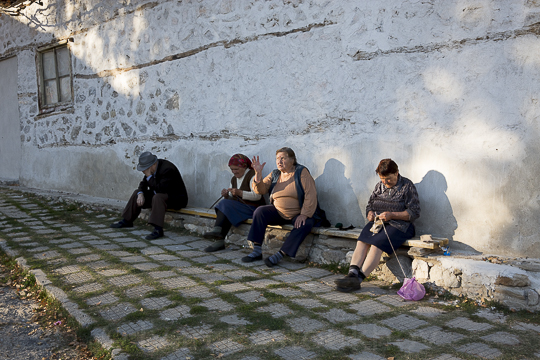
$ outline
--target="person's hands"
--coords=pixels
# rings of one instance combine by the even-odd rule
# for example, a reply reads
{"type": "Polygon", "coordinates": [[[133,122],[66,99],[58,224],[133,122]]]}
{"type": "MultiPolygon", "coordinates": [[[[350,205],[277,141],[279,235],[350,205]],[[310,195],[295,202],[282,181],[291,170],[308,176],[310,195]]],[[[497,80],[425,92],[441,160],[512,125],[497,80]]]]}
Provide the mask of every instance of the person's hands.
{"type": "Polygon", "coordinates": [[[225,188],[221,190],[221,196],[225,197],[228,196],[228,189],[225,189],[225,188]]]}
{"type": "Polygon", "coordinates": [[[233,188],[229,188],[228,190],[233,196],[242,197],[243,197],[243,191],[238,189],[233,188]]]}
{"type": "Polygon", "coordinates": [[[141,194],[138,194],[137,200],[137,204],[140,208],[141,207],[143,206],[145,202],[145,198],[143,193],[139,193],[141,194]]]}
{"type": "Polygon", "coordinates": [[[262,171],[266,163],[265,161],[263,164],[260,163],[259,156],[254,156],[252,160],[252,167],[255,171],[257,173],[262,173],[262,171]]]}
{"type": "Polygon", "coordinates": [[[370,222],[371,222],[375,221],[376,217],[376,216],[375,212],[371,211],[369,211],[367,216],[367,220],[370,222]]]}
{"type": "Polygon", "coordinates": [[[391,212],[384,212],[380,214],[379,215],[379,219],[383,220],[384,221],[389,221],[393,219],[393,213],[391,212]]]}
{"type": "Polygon", "coordinates": [[[299,214],[294,223],[294,227],[297,228],[298,228],[304,225],[307,218],[309,218],[305,215],[302,215],[302,213],[300,216],[299,214]]]}

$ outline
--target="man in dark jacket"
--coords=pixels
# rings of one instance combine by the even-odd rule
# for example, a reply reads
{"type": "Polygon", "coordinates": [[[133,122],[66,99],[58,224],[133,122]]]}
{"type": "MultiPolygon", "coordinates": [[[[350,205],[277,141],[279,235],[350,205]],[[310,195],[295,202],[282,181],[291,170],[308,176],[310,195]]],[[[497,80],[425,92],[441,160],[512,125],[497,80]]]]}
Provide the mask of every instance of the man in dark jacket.
{"type": "Polygon", "coordinates": [[[165,213],[168,208],[180,209],[186,206],[188,201],[188,197],[184,183],[180,173],[176,166],[169,161],[158,158],[150,152],[145,152],[140,155],[137,170],[142,171],[144,176],[137,189],[132,195],[122,213],[123,220],[111,225],[112,228],[118,228],[133,227],[133,222],[139,215],[142,208],[151,208],[151,214],[148,221],[155,228],[153,232],[146,237],[147,240],[152,240],[163,237],[163,229],[165,213]]]}

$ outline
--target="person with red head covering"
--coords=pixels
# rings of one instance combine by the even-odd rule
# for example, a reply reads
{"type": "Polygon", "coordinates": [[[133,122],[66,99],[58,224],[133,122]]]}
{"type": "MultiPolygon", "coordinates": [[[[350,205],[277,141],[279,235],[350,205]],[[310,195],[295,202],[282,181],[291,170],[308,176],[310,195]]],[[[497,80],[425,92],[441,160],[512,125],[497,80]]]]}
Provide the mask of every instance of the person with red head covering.
{"type": "Polygon", "coordinates": [[[204,249],[207,253],[225,249],[225,238],[232,225],[236,227],[246,220],[252,217],[254,211],[258,206],[267,204],[264,199],[260,194],[255,194],[252,190],[252,185],[255,173],[252,167],[250,159],[246,156],[242,154],[235,154],[230,159],[228,165],[233,175],[229,188],[220,190],[224,199],[218,203],[215,207],[217,217],[213,230],[204,234],[204,238],[216,240],[213,244],[204,249]]]}

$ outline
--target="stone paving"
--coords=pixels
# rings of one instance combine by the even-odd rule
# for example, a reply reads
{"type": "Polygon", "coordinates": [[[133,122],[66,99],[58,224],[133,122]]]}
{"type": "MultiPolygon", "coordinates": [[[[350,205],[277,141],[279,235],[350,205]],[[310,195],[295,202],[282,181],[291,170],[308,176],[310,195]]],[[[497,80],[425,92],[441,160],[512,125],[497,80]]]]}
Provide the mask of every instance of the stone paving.
{"type": "Polygon", "coordinates": [[[23,257],[30,268],[43,270],[52,284],[44,286],[104,347],[113,349],[113,358],[118,359],[210,359],[220,358],[248,360],[279,359],[425,359],[447,360],[464,359],[519,359],[540,358],[540,325],[490,309],[480,309],[475,313],[460,310],[434,298],[427,298],[418,302],[407,302],[376,281],[364,284],[360,291],[348,294],[335,292],[332,281],[339,276],[327,270],[286,260],[273,268],[267,268],[261,260],[247,265],[238,260],[246,253],[230,248],[210,255],[202,251],[210,242],[185,231],[168,230],[165,237],[152,241],[144,240],[150,228],[142,226],[126,229],[110,229],[108,225],[119,218],[96,211],[67,211],[65,207],[49,204],[45,201],[0,188],[0,244],[10,255],[23,257]]]}

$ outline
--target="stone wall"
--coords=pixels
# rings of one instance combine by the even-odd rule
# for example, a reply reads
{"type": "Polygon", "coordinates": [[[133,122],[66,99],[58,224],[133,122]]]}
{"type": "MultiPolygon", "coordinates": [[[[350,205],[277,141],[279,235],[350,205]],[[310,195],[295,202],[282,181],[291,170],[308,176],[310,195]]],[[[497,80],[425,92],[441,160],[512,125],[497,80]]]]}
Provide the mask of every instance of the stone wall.
{"type": "Polygon", "coordinates": [[[192,206],[209,206],[229,183],[228,158],[236,152],[261,156],[271,171],[276,147],[289,146],[296,150],[299,161],[309,168],[316,181],[320,202],[333,223],[364,225],[364,208],[377,179],[374,169],[381,158],[391,157],[398,162],[402,174],[416,183],[424,210],[417,224],[418,232],[451,238],[453,248],[508,255],[540,257],[538,211],[540,192],[534,180],[540,178],[539,154],[540,2],[532,0],[371,1],[272,0],[268,1],[207,0],[187,1],[99,0],[43,1],[43,5],[32,4],[18,17],[0,16],[0,61],[16,55],[18,64],[17,95],[22,146],[20,184],[32,187],[75,192],[124,200],[141,177],[134,169],[139,153],[148,149],[176,163],[183,174],[192,206]],[[36,48],[67,38],[72,57],[74,104],[51,112],[41,112],[37,103],[36,48]]]}

